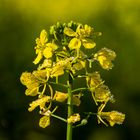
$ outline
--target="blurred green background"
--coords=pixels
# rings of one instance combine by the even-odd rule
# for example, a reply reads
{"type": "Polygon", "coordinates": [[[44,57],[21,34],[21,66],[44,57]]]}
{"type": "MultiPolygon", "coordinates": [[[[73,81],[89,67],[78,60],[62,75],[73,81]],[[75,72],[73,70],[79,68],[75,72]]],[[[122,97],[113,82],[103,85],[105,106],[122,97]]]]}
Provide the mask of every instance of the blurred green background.
{"type": "MultiPolygon", "coordinates": [[[[140,0],[59,0],[0,0],[0,75],[0,140],[65,140],[65,131],[66,127],[63,122],[61,122],[55,119],[52,120],[52,125],[45,129],[39,128],[38,121],[40,117],[37,110],[29,114],[27,109],[29,103],[34,99],[31,97],[26,97],[24,94],[25,87],[22,86],[19,80],[21,73],[26,70],[31,71],[35,68],[32,62],[35,57],[34,49],[35,43],[35,38],[39,36],[40,31],[43,29],[47,29],[58,21],[63,22],[68,22],[72,20],[78,22],[85,23],[94,27],[96,31],[101,31],[104,35],[97,41],[97,46],[111,48],[117,53],[117,57],[114,63],[115,67],[109,71],[102,71],[102,76],[106,81],[106,83],[110,88],[116,99],[116,103],[108,105],[107,109],[111,110],[114,109],[126,113],[126,119],[123,125],[115,125],[113,128],[102,125],[97,125],[97,120],[93,117],[87,125],[77,129],[74,129],[74,140],[78,139],[81,140],[127,140],[132,139],[136,140],[140,138],[140,73],[140,6],[140,0]]],[[[84,102],[84,107],[92,110],[94,103],[84,102]]]]}

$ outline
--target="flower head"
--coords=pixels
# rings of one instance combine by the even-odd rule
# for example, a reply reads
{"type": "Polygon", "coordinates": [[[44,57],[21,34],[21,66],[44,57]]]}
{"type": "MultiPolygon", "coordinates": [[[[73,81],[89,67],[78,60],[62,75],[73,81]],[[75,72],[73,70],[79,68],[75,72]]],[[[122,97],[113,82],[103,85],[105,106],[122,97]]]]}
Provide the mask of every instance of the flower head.
{"type": "Polygon", "coordinates": [[[122,113],[117,111],[112,111],[110,112],[102,112],[98,114],[101,118],[101,119],[105,119],[109,122],[110,126],[114,126],[116,124],[122,124],[125,118],[125,114],[122,113]]]}
{"type": "Polygon", "coordinates": [[[59,102],[63,102],[68,98],[68,94],[67,93],[63,93],[58,91],[57,90],[54,96],[53,100],[55,100],[59,102]]]}
{"type": "Polygon", "coordinates": [[[43,56],[43,51],[45,47],[45,44],[48,40],[48,35],[46,31],[44,30],[42,30],[40,34],[40,38],[37,38],[36,41],[37,46],[35,48],[37,56],[33,62],[34,64],[38,64],[42,58],[43,56]]]}
{"type": "Polygon", "coordinates": [[[45,104],[49,102],[50,102],[51,97],[49,96],[45,96],[41,98],[36,100],[31,103],[29,109],[28,107],[28,111],[30,111],[30,112],[34,110],[36,107],[40,106],[40,109],[44,109],[45,108],[45,104]]]}
{"type": "Polygon", "coordinates": [[[80,115],[77,113],[78,114],[74,114],[67,119],[68,123],[75,123],[79,121],[80,121],[80,115]]]}
{"type": "Polygon", "coordinates": [[[103,69],[107,69],[108,70],[112,68],[113,66],[112,62],[111,61],[115,59],[116,55],[114,51],[111,50],[106,48],[102,48],[101,50],[97,52],[94,56],[95,59],[98,60],[103,69]]]}
{"type": "Polygon", "coordinates": [[[76,31],[74,31],[70,28],[66,27],[64,29],[64,34],[65,34],[70,37],[75,37],[70,40],[68,47],[71,49],[79,49],[81,46],[82,45],[87,49],[91,49],[95,47],[96,45],[96,43],[90,38],[93,36],[93,32],[94,32],[93,28],[87,25],[82,26],[80,23],[77,27],[76,31]]]}
{"type": "Polygon", "coordinates": [[[40,118],[39,122],[39,126],[43,128],[45,128],[50,125],[50,116],[44,116],[40,118]]]}
{"type": "Polygon", "coordinates": [[[95,89],[95,98],[96,102],[106,102],[110,100],[113,101],[113,99],[110,91],[108,87],[108,86],[101,84],[103,85],[101,85],[95,89]]]}
{"type": "Polygon", "coordinates": [[[92,72],[94,73],[89,73],[86,78],[87,84],[91,91],[94,91],[96,87],[97,88],[102,82],[102,80],[99,73],[97,72],[92,72]]]}
{"type": "Polygon", "coordinates": [[[25,94],[28,96],[28,95],[33,96],[37,95],[38,93],[40,82],[39,81],[32,73],[28,72],[23,72],[20,78],[21,83],[27,87],[25,94]]]}

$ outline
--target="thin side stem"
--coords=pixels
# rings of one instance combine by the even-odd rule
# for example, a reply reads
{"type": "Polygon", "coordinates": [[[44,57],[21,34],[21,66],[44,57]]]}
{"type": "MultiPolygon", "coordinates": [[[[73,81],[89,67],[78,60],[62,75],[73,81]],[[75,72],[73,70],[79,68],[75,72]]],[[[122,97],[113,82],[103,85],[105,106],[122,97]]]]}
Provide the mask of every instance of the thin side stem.
{"type": "Polygon", "coordinates": [[[51,116],[58,119],[62,121],[67,122],[67,120],[61,117],[54,114],[51,114],[51,116]]]}
{"type": "Polygon", "coordinates": [[[83,88],[78,88],[71,91],[72,93],[78,91],[84,90],[88,90],[90,88],[81,87],[83,88]]]}
{"type": "Polygon", "coordinates": [[[67,89],[68,86],[64,84],[53,82],[47,82],[50,84],[58,85],[59,86],[66,87],[67,89]]]}

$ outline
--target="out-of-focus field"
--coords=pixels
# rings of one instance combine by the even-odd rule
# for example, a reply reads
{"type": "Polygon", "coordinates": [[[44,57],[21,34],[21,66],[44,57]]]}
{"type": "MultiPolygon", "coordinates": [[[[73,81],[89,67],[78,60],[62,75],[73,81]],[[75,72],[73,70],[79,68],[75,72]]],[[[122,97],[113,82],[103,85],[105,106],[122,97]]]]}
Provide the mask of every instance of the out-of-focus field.
{"type": "MultiPolygon", "coordinates": [[[[112,128],[97,124],[97,120],[93,117],[87,125],[77,129],[74,129],[74,140],[78,139],[83,140],[125,140],[132,139],[136,140],[139,139],[140,123],[139,119],[140,117],[140,17],[140,0],[107,0],[109,1],[101,0],[0,0],[0,140],[65,140],[65,124],[53,118],[51,126],[45,129],[39,128],[38,121],[40,117],[37,110],[31,113],[27,110],[29,102],[33,101],[33,98],[27,97],[24,94],[25,87],[21,85],[19,78],[22,72],[27,70],[32,71],[35,67],[32,62],[35,57],[34,49],[35,43],[35,38],[39,36],[40,31],[43,29],[47,29],[58,21],[63,22],[68,22],[72,20],[78,22],[85,23],[94,27],[96,31],[100,31],[104,34],[97,42],[97,49],[103,47],[107,47],[114,50],[117,54],[113,69],[109,71],[101,70],[102,76],[106,83],[110,88],[116,99],[115,104],[109,104],[106,110],[112,110],[112,109],[121,111],[126,114],[126,119],[123,125],[115,126],[112,128]]],[[[92,109],[93,103],[86,102],[85,107],[92,109]]]]}

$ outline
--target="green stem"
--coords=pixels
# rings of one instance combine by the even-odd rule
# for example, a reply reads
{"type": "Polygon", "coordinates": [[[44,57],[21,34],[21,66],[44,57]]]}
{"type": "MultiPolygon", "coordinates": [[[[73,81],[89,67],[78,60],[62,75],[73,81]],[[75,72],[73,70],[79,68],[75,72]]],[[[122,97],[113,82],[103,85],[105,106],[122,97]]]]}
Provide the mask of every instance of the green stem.
{"type": "MultiPolygon", "coordinates": [[[[72,95],[71,85],[68,80],[68,102],[67,100],[68,108],[68,118],[73,114],[73,110],[72,101],[73,93],[72,95]]],[[[72,123],[67,123],[67,140],[72,140],[72,123]]]]}
{"type": "Polygon", "coordinates": [[[88,90],[89,88],[82,87],[82,88],[75,89],[71,91],[72,93],[78,91],[84,90],[88,90]]]}
{"type": "Polygon", "coordinates": [[[59,86],[66,87],[67,89],[68,86],[64,84],[53,82],[47,82],[50,84],[58,85],[59,86]]]}
{"type": "Polygon", "coordinates": [[[56,118],[65,122],[67,122],[67,120],[61,117],[54,114],[51,114],[52,117],[56,118]]]}

